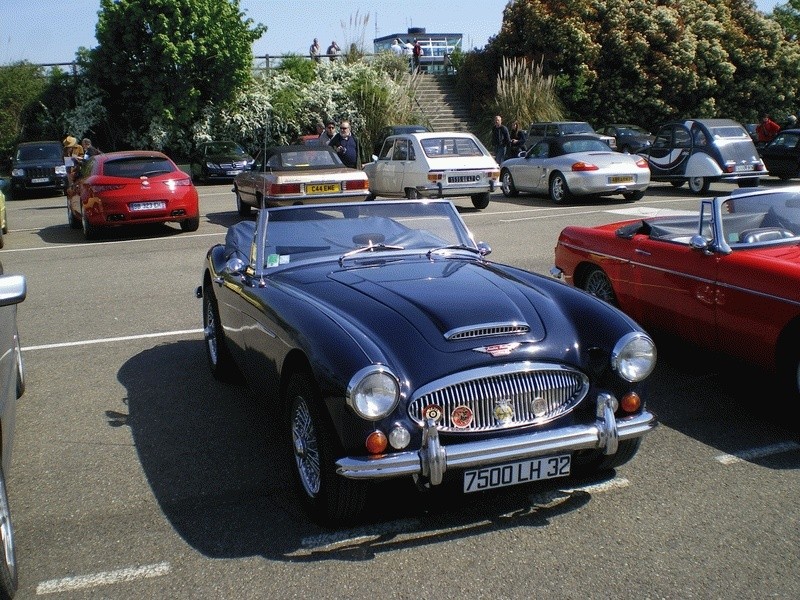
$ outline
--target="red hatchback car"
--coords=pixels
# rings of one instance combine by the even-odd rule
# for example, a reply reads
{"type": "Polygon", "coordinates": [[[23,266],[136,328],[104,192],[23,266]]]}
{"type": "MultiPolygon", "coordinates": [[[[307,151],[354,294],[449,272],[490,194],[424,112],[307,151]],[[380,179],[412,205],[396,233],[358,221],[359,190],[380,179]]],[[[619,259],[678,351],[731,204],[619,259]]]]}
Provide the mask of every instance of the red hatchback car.
{"type": "Polygon", "coordinates": [[[86,239],[96,239],[105,227],[172,222],[178,222],[183,232],[197,231],[199,224],[199,204],[198,193],[188,174],[180,170],[174,162],[163,153],[155,151],[121,151],[101,154],[92,157],[80,167],[67,191],[67,215],[69,226],[76,229],[82,228],[86,239]]]}
{"type": "Polygon", "coordinates": [[[555,265],[550,273],[622,309],[650,333],[663,333],[762,368],[778,376],[784,392],[794,401],[800,399],[800,186],[736,191],[730,195],[701,201],[699,213],[685,216],[668,216],[633,220],[592,227],[569,226],[561,231],[555,250],[555,265]]]}

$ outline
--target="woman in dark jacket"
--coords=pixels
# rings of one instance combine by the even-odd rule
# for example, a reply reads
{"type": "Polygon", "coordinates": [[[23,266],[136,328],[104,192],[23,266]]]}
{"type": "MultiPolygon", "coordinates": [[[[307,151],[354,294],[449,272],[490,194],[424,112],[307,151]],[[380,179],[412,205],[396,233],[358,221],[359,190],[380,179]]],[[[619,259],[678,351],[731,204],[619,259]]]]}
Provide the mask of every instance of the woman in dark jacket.
{"type": "Polygon", "coordinates": [[[525,143],[526,138],[524,130],[520,129],[518,121],[514,121],[511,125],[510,132],[509,130],[511,143],[509,151],[509,157],[517,157],[520,152],[524,152],[526,150],[525,143]]]}

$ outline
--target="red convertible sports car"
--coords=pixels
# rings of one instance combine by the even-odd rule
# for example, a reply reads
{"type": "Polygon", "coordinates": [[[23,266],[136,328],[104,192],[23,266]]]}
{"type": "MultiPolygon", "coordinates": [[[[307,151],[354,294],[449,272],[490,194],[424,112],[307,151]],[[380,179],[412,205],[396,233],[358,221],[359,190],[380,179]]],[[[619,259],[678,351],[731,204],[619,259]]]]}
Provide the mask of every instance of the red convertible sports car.
{"type": "Polygon", "coordinates": [[[172,160],[162,153],[154,151],[122,151],[99,154],[84,162],[80,167],[67,191],[67,216],[70,227],[77,229],[82,228],[86,239],[93,239],[99,236],[103,229],[114,226],[174,222],[178,222],[183,232],[197,231],[199,224],[199,204],[198,193],[188,174],[180,170],[172,160]]]}
{"type": "Polygon", "coordinates": [[[555,266],[550,273],[621,308],[648,331],[665,333],[776,373],[791,398],[800,398],[800,257],[800,186],[773,189],[739,190],[730,195],[701,201],[699,213],[690,216],[646,218],[591,227],[567,227],[561,232],[555,250],[555,266]]]}

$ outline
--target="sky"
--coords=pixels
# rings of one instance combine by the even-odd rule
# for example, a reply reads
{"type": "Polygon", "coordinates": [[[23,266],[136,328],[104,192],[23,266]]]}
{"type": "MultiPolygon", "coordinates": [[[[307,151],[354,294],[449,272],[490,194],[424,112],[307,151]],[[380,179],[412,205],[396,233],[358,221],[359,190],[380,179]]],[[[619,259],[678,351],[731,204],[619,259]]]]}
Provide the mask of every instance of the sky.
{"type": "MultiPolygon", "coordinates": [[[[267,26],[268,30],[253,46],[253,55],[307,54],[313,38],[318,37],[323,52],[334,39],[344,50],[350,43],[364,40],[364,46],[369,49],[374,38],[395,34],[406,34],[409,28],[424,28],[429,33],[462,33],[464,50],[485,47],[489,38],[499,32],[507,0],[462,0],[455,2],[446,0],[437,7],[432,0],[240,0],[240,7],[247,17],[267,26]]],[[[36,64],[71,63],[80,47],[93,48],[97,43],[94,36],[100,0],[0,0],[0,65],[24,60],[36,64]]],[[[768,13],[785,0],[757,0],[757,8],[768,13]]]]}

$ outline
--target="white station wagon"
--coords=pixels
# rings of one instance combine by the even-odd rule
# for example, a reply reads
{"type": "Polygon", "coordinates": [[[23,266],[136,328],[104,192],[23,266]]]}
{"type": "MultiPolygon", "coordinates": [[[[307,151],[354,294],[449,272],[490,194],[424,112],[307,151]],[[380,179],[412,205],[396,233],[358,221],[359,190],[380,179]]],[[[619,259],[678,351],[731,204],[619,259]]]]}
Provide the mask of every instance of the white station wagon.
{"type": "Polygon", "coordinates": [[[469,196],[475,208],[482,209],[488,206],[491,192],[499,185],[499,167],[493,157],[474,135],[464,132],[428,132],[393,135],[387,138],[375,159],[363,167],[369,179],[370,199],[377,197],[434,198],[469,196]]]}

